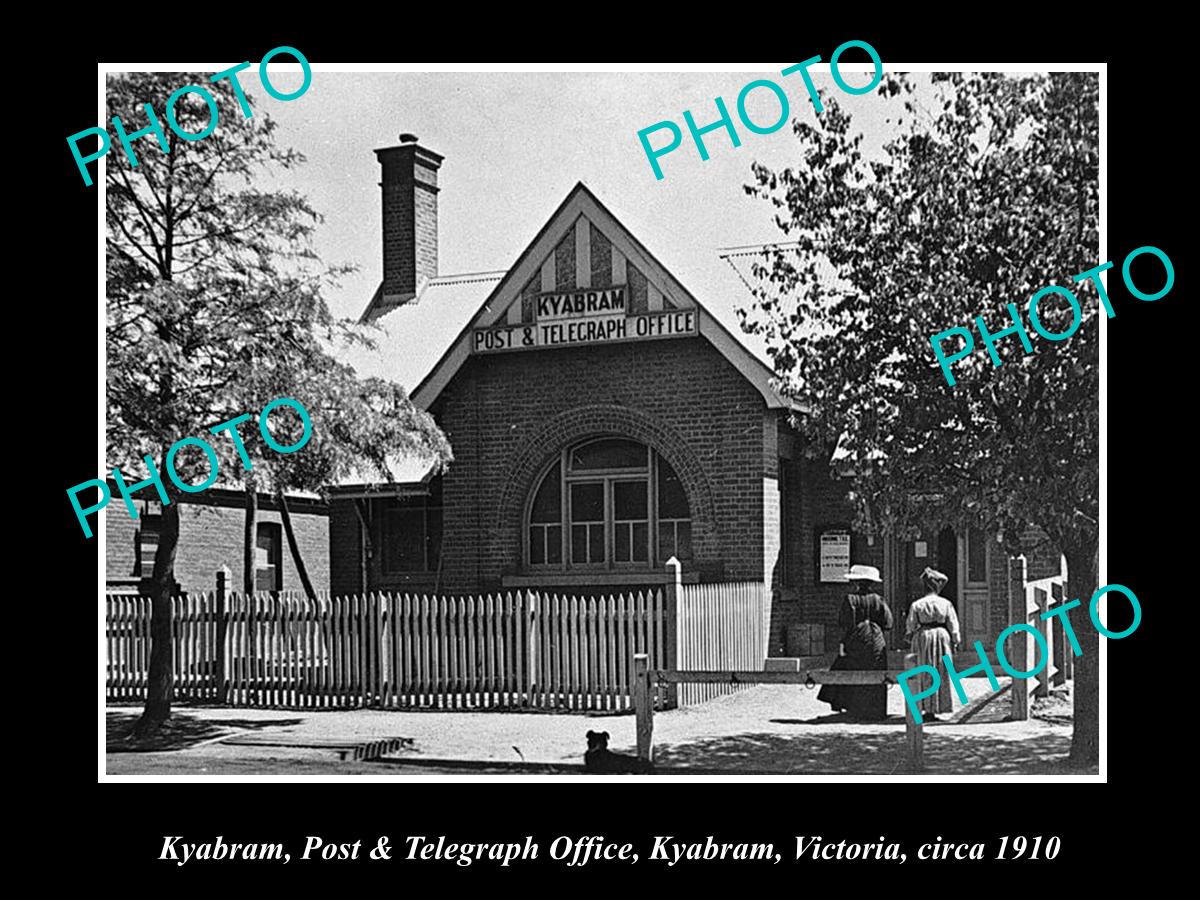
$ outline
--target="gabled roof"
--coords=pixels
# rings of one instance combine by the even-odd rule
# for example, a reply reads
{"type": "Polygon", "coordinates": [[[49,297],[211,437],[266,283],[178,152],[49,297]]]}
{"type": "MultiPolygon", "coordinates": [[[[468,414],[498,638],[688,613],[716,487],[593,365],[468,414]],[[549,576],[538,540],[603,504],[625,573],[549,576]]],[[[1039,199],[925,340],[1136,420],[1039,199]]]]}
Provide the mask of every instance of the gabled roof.
{"type": "Polygon", "coordinates": [[[725,266],[718,267],[704,279],[712,284],[702,303],[581,183],[577,183],[509,270],[442,276],[422,282],[413,301],[389,308],[383,306],[379,289],[360,318],[379,327],[376,350],[356,346],[342,356],[364,376],[378,376],[405,386],[416,404],[427,409],[470,355],[471,329],[501,324],[515,304],[519,304],[521,291],[549,263],[552,267],[555,248],[582,217],[608,239],[615,251],[646,277],[652,295],[666,308],[696,308],[700,334],[719,350],[759,391],[770,408],[789,406],[770,386],[773,373],[765,346],[757,335],[747,335],[739,328],[735,309],[749,298],[746,286],[725,266]]]}
{"type": "MultiPolygon", "coordinates": [[[[342,350],[341,356],[363,376],[379,377],[401,384],[417,405],[427,410],[469,356],[472,330],[511,322],[520,312],[522,291],[540,274],[543,288],[553,276],[554,256],[560,241],[583,220],[607,239],[622,270],[630,265],[645,277],[651,309],[696,309],[699,334],[713,345],[759,392],[769,408],[790,408],[790,403],[771,388],[773,372],[763,339],[740,330],[735,309],[751,297],[743,278],[721,262],[703,276],[709,289],[702,303],[581,183],[577,183],[508,271],[493,271],[438,277],[421,282],[412,301],[392,306],[383,305],[381,285],[359,319],[379,328],[374,349],[357,346],[342,350]]],[[[388,459],[395,486],[419,486],[428,481],[433,463],[418,459],[388,459]]],[[[371,483],[379,478],[365,476],[341,481],[342,485],[371,483]]]]}
{"type": "Polygon", "coordinates": [[[576,228],[581,217],[608,240],[616,253],[645,276],[651,297],[665,308],[696,308],[699,332],[756,387],[769,407],[780,408],[789,405],[771,387],[772,369],[762,355],[753,351],[730,326],[737,327],[733,312],[734,297],[718,298],[715,306],[724,308],[725,315],[714,315],[708,304],[701,302],[676,279],[641,242],[631,234],[585,185],[578,182],[512,267],[496,282],[471,319],[464,324],[437,362],[411,391],[413,402],[427,409],[470,355],[470,337],[472,329],[501,324],[513,308],[521,302],[521,291],[549,264],[552,268],[555,249],[571,229],[576,228]]]}

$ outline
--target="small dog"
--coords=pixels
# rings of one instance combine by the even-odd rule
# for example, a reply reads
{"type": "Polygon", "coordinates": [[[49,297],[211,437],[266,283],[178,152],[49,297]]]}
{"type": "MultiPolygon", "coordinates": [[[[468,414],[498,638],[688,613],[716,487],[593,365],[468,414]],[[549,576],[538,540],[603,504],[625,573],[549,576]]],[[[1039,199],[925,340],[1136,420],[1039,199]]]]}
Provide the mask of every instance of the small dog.
{"type": "Polygon", "coordinates": [[[608,732],[597,732],[588,730],[587,735],[588,748],[585,754],[585,769],[589,772],[603,774],[645,774],[653,772],[653,764],[638,757],[611,752],[607,746],[609,738],[608,732]]]}

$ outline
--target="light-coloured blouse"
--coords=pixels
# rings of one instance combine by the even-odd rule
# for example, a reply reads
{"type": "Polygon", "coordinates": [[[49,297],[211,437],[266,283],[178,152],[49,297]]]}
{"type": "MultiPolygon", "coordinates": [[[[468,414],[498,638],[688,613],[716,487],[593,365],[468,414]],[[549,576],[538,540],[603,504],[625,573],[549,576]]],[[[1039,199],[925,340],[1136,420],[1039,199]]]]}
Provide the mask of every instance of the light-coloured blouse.
{"type": "Polygon", "coordinates": [[[906,624],[906,634],[910,637],[923,627],[933,627],[940,626],[947,629],[955,646],[961,643],[959,624],[954,606],[949,600],[937,594],[931,593],[915,601],[909,609],[906,624]]]}

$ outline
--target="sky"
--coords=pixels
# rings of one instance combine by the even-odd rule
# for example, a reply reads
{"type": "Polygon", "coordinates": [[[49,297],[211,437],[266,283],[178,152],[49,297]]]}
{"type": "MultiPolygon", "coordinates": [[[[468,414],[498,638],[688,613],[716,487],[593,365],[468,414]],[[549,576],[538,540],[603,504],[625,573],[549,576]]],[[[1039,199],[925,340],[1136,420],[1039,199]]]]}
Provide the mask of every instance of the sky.
{"type": "MultiPolygon", "coordinates": [[[[303,153],[308,161],[282,182],[304,194],[325,219],[316,231],[315,248],[326,264],[354,263],[361,269],[328,297],[335,315],[358,317],[382,278],[379,172],[373,149],[397,145],[401,132],[417,134],[421,145],[445,157],[439,173],[439,274],[508,269],[575,184],[581,180],[702,302],[710,290],[728,290],[730,271],[716,249],[783,240],[768,203],[745,195],[752,161],[778,168],[798,164],[797,140],[788,126],[768,135],[752,134],[737,118],[736,99],[743,85],[755,79],[773,79],[788,96],[790,117],[812,120],[816,115],[799,75],[781,76],[785,61],[773,69],[714,72],[412,72],[356,73],[315,69],[309,91],[286,103],[269,97],[249,72],[243,80],[255,106],[279,122],[278,141],[303,153]],[[639,130],[670,118],[684,133],[681,148],[660,158],[665,178],[656,180],[637,135],[639,130]],[[717,119],[716,96],[724,98],[743,144],[734,149],[724,129],[705,135],[711,158],[702,162],[684,126],[683,109],[691,110],[699,127],[717,119]]],[[[851,96],[834,87],[829,74],[812,67],[814,84],[835,94],[865,133],[864,150],[873,155],[890,133],[901,103],[871,94],[851,96]]],[[[767,88],[753,90],[746,108],[752,120],[768,125],[779,117],[779,103],[767,88]]],[[[869,63],[857,70],[843,65],[843,77],[853,86],[870,80],[869,63]]],[[[273,83],[284,92],[293,87],[272,68],[273,83]]],[[[651,136],[655,146],[670,137],[662,131],[651,136]]]]}

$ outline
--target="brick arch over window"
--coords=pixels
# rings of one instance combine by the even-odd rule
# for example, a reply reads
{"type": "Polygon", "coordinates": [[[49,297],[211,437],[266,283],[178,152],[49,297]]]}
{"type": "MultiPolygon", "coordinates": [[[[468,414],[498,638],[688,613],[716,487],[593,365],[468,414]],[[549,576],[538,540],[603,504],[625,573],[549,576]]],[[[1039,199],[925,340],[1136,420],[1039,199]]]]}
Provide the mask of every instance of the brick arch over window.
{"type": "Polygon", "coordinates": [[[642,441],[661,454],[678,476],[687,494],[693,526],[693,547],[697,558],[710,556],[717,546],[716,523],[711,488],[698,458],[674,430],[640,411],[620,406],[590,405],[575,408],[559,415],[547,423],[518,456],[504,487],[494,521],[506,547],[514,548],[515,557],[509,562],[520,564],[521,558],[523,519],[528,497],[545,466],[566,446],[595,436],[614,435],[642,441]]]}

